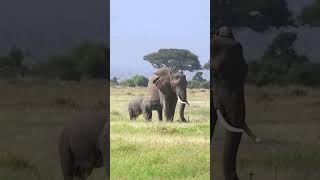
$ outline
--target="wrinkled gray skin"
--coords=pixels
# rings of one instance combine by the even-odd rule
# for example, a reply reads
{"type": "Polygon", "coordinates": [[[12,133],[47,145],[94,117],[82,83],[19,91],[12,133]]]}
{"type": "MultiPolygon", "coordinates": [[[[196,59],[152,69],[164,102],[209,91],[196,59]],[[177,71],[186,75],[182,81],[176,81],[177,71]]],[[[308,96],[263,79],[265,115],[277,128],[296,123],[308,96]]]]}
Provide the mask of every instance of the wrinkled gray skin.
{"type": "Polygon", "coordinates": [[[151,98],[147,98],[147,97],[143,99],[143,101],[141,105],[142,113],[145,119],[145,120],[150,121],[152,120],[152,111],[155,110],[158,112],[158,117],[161,122],[162,120],[162,107],[159,101],[153,100],[151,98]]]}
{"type": "Polygon", "coordinates": [[[162,121],[162,108],[160,102],[153,100],[147,97],[143,98],[144,97],[134,97],[129,103],[128,108],[130,120],[136,120],[139,115],[142,113],[146,121],[151,121],[152,117],[152,111],[154,110],[158,110],[159,120],[162,121]]]}
{"type": "Polygon", "coordinates": [[[142,105],[143,97],[138,96],[140,97],[136,97],[131,100],[128,105],[128,109],[129,115],[130,120],[136,120],[139,115],[142,114],[141,103],[142,105]]]}
{"type": "MultiPolygon", "coordinates": [[[[225,141],[223,153],[223,172],[225,180],[239,180],[236,170],[236,164],[238,148],[239,147],[242,135],[241,130],[247,133],[254,141],[258,142],[261,140],[256,137],[246,124],[245,119],[245,109],[244,86],[245,80],[247,73],[247,64],[244,60],[240,43],[234,40],[232,33],[230,37],[214,36],[211,40],[211,69],[212,79],[214,79],[213,92],[213,97],[212,104],[213,108],[211,114],[211,138],[212,138],[217,119],[227,129],[225,133],[225,141]],[[218,117],[220,113],[222,117],[218,117]],[[224,121],[220,120],[224,118],[224,121]]],[[[210,148],[213,148],[212,144],[210,148]]]]}
{"type": "Polygon", "coordinates": [[[153,76],[149,78],[148,89],[150,93],[150,99],[160,102],[164,112],[165,118],[168,121],[173,121],[176,106],[178,99],[178,95],[183,103],[180,107],[180,118],[183,122],[187,122],[184,116],[185,105],[187,104],[187,82],[186,77],[183,73],[174,71],[168,68],[161,68],[156,71],[153,76]]]}
{"type": "Polygon", "coordinates": [[[108,145],[110,144],[109,137],[107,118],[107,113],[102,113],[92,112],[90,113],[83,113],[72,120],[65,126],[61,133],[59,140],[58,149],[60,157],[61,168],[63,173],[64,180],[73,180],[77,179],[86,180],[91,173],[94,168],[104,167],[106,171],[107,179],[110,179],[110,170],[109,157],[110,151],[108,145]]]}

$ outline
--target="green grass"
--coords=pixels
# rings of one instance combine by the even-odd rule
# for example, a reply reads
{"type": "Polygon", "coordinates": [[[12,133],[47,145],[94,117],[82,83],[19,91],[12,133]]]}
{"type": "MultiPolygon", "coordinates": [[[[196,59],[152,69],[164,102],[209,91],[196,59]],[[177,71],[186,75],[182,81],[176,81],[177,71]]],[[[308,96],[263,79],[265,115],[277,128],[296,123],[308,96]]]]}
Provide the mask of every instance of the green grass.
{"type": "Polygon", "coordinates": [[[176,120],[179,119],[177,107],[174,122],[159,122],[157,118],[157,113],[153,111],[153,118],[152,122],[147,123],[141,115],[136,122],[131,122],[128,116],[127,107],[129,100],[135,96],[140,95],[146,96],[147,92],[145,88],[111,88],[111,179],[209,179],[209,161],[210,157],[209,140],[209,91],[205,90],[189,90],[189,102],[193,105],[185,109],[185,117],[190,119],[190,123],[181,123],[176,120]]]}
{"type": "MultiPolygon", "coordinates": [[[[83,111],[101,111],[105,109],[106,99],[106,89],[105,82],[101,81],[92,81],[76,83],[71,82],[67,83],[56,81],[30,80],[22,81],[6,81],[2,80],[0,83],[0,142],[0,179],[7,180],[23,180],[27,179],[34,180],[61,180],[62,176],[57,149],[58,137],[62,126],[76,114],[83,111]]],[[[88,180],[100,180],[106,177],[102,169],[96,169],[88,180]]]]}

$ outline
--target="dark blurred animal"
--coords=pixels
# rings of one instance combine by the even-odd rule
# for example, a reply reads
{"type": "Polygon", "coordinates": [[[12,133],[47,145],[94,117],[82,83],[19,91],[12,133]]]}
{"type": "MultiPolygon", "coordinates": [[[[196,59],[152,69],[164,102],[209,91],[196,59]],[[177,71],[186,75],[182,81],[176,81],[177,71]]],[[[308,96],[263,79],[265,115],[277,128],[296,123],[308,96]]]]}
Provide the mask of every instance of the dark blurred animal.
{"type": "Polygon", "coordinates": [[[63,174],[64,180],[70,180],[77,179],[86,180],[91,173],[94,168],[104,167],[106,171],[107,178],[110,179],[110,171],[109,156],[110,152],[109,145],[110,147],[109,130],[109,125],[107,122],[107,114],[102,112],[91,112],[89,113],[81,113],[67,124],[62,131],[59,140],[58,149],[60,157],[61,166],[63,174]]]}
{"type": "Polygon", "coordinates": [[[238,149],[242,136],[242,132],[246,132],[255,142],[259,142],[260,140],[249,128],[245,120],[245,109],[244,84],[248,69],[247,64],[244,58],[241,44],[235,40],[231,29],[226,27],[222,27],[217,34],[211,40],[211,71],[212,79],[214,79],[213,94],[214,99],[211,99],[213,108],[211,113],[211,139],[213,135],[215,126],[217,119],[226,129],[226,134],[223,159],[223,167],[225,180],[239,180],[236,170],[236,162],[238,149]]]}

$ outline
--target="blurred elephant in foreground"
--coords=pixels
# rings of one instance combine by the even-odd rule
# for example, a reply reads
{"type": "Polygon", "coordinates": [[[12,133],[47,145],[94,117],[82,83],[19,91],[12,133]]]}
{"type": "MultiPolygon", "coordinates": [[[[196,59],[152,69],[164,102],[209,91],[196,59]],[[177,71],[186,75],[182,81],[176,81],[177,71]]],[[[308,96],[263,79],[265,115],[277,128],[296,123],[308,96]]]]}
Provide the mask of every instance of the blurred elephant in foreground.
{"type": "Polygon", "coordinates": [[[134,97],[129,103],[128,108],[130,120],[136,120],[139,115],[142,114],[145,119],[145,120],[150,121],[152,120],[152,111],[154,110],[158,110],[159,120],[162,121],[162,108],[160,102],[147,97],[134,97]]]}
{"type": "Polygon", "coordinates": [[[77,179],[86,180],[91,173],[94,168],[104,167],[107,175],[107,179],[110,179],[110,166],[109,162],[110,158],[110,152],[109,125],[107,122],[107,113],[97,112],[91,112],[89,113],[82,113],[69,122],[67,124],[61,132],[58,147],[60,158],[61,167],[63,174],[64,180],[70,180],[77,179]]]}
{"type": "Polygon", "coordinates": [[[231,29],[224,27],[211,39],[210,51],[211,57],[211,79],[214,79],[213,89],[213,97],[211,106],[213,106],[211,114],[211,140],[214,133],[216,122],[218,120],[226,130],[226,134],[225,139],[223,155],[223,173],[226,180],[239,180],[236,170],[236,162],[238,149],[242,136],[242,132],[246,132],[255,142],[260,142],[260,140],[249,128],[245,120],[245,109],[244,84],[248,69],[247,64],[244,58],[241,44],[234,39],[231,29]]]}
{"type": "Polygon", "coordinates": [[[153,101],[158,101],[161,105],[164,112],[165,117],[167,121],[173,121],[177,102],[178,100],[181,104],[180,109],[180,121],[187,122],[184,116],[185,105],[189,104],[187,100],[187,83],[186,76],[181,72],[177,72],[170,69],[166,67],[157,70],[152,77],[149,78],[148,87],[151,97],[149,98],[153,101]]]}

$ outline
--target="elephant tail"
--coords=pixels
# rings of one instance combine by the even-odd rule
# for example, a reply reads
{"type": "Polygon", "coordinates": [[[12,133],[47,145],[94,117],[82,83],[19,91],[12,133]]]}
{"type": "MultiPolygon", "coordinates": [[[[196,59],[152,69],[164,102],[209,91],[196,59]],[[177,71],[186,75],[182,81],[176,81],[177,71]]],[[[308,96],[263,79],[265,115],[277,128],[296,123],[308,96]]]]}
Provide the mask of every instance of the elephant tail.
{"type": "Polygon", "coordinates": [[[243,127],[244,130],[249,137],[256,143],[260,143],[261,142],[261,138],[257,137],[251,130],[248,126],[246,122],[244,122],[243,127]]]}

